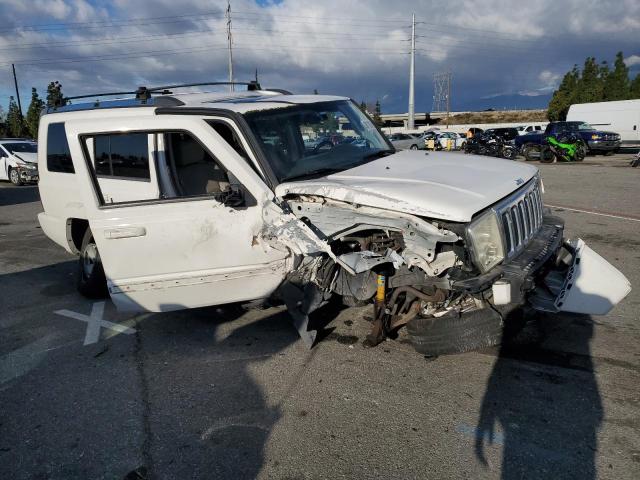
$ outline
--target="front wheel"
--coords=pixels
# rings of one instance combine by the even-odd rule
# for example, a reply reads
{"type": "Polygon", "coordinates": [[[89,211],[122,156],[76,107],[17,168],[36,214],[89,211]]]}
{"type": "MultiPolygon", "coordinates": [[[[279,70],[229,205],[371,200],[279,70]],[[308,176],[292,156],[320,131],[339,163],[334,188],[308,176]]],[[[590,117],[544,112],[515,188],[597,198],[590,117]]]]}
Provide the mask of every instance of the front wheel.
{"type": "Polygon", "coordinates": [[[19,171],[16,169],[10,169],[9,174],[9,178],[11,182],[12,183],[17,186],[19,186],[23,184],[23,183],[20,178],[19,171]]]}
{"type": "Polygon", "coordinates": [[[88,228],[83,238],[78,265],[78,275],[77,288],[80,294],[88,298],[105,298],[108,294],[106,279],[97,246],[90,230],[88,228]]]}
{"type": "Polygon", "coordinates": [[[576,151],[575,157],[575,161],[579,162],[583,161],[585,157],[587,152],[587,148],[585,144],[580,144],[582,145],[579,145],[576,151]]]}
{"type": "Polygon", "coordinates": [[[410,149],[413,150],[417,150],[418,148],[418,146],[414,144],[410,146],[410,149]]]}

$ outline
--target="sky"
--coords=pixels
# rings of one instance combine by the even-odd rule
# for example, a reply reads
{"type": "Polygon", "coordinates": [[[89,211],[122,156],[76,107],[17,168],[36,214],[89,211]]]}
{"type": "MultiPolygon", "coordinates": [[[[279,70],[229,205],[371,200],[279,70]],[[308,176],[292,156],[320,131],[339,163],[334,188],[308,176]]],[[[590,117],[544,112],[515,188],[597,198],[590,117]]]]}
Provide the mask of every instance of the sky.
{"type": "MultiPolygon", "coordinates": [[[[447,1],[385,0],[231,0],[234,78],[239,81],[253,80],[256,70],[263,87],[280,88],[303,94],[314,92],[346,96],[372,104],[379,98],[384,113],[407,112],[412,14],[416,15],[416,112],[430,112],[433,105],[433,74],[451,71],[451,109],[455,111],[495,108],[544,108],[565,72],[589,56],[612,63],[617,51],[623,51],[634,76],[640,71],[640,6],[639,0],[539,0],[532,2],[451,0],[447,1]]],[[[23,109],[26,113],[32,86],[44,96],[49,81],[61,81],[66,96],[112,91],[130,91],[141,85],[150,86],[228,80],[228,57],[224,0],[0,0],[0,105],[5,109],[14,90],[11,63],[15,63],[23,109]]]]}

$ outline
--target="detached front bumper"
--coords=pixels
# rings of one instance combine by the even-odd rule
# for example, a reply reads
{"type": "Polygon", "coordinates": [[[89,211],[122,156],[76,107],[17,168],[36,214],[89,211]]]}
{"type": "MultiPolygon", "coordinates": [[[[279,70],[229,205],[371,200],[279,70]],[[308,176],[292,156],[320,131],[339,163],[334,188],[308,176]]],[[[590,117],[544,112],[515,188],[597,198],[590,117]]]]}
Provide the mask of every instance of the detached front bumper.
{"type": "Polygon", "coordinates": [[[454,283],[453,288],[473,293],[492,291],[494,303],[498,305],[527,303],[537,310],[548,312],[566,311],[570,312],[599,315],[606,314],[630,292],[631,286],[626,277],[608,262],[591,249],[580,239],[568,241],[563,238],[564,222],[560,217],[545,216],[541,227],[522,252],[516,257],[502,264],[483,275],[454,283]]]}

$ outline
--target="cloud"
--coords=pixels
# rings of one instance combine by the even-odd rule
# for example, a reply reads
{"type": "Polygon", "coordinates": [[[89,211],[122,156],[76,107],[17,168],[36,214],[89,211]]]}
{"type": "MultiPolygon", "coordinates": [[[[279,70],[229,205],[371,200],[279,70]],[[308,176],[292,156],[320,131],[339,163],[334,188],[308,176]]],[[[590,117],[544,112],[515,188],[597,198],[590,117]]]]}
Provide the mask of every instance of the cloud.
{"type": "Polygon", "coordinates": [[[624,59],[626,65],[630,67],[631,66],[639,65],[640,63],[640,56],[638,55],[632,55],[624,59]]]}
{"type": "MultiPolygon", "coordinates": [[[[612,62],[613,51],[635,51],[640,30],[640,2],[628,0],[592,2],[542,0],[528,4],[526,14],[507,0],[486,0],[480,9],[473,0],[451,1],[446,8],[434,8],[430,2],[407,0],[368,0],[308,2],[300,0],[269,1],[233,0],[232,9],[235,78],[242,80],[252,79],[257,68],[262,84],[307,94],[317,88],[321,93],[335,93],[370,102],[381,99],[383,111],[407,111],[410,21],[412,11],[417,16],[416,109],[423,112],[432,109],[433,73],[450,69],[452,73],[452,108],[466,110],[503,96],[517,96],[542,102],[566,71],[589,55],[612,62]]],[[[10,63],[15,63],[25,97],[33,85],[42,91],[50,80],[61,80],[66,94],[82,94],[100,91],[129,90],[141,85],[227,80],[226,22],[224,12],[227,2],[200,0],[154,0],[114,0],[108,4],[91,0],[4,0],[0,5],[0,17],[4,20],[0,35],[0,100],[6,105],[6,96],[11,94],[10,63]],[[24,25],[52,25],[46,28],[12,28],[24,25]]],[[[631,55],[628,62],[637,62],[638,55],[631,55]]]]}

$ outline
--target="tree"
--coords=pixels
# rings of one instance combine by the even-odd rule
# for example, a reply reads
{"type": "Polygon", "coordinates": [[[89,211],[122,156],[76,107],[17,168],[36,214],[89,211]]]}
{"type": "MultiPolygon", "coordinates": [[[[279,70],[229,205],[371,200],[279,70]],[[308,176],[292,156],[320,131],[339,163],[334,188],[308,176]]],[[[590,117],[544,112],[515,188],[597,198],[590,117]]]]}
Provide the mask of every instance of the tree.
{"type": "Polygon", "coordinates": [[[381,105],[379,99],[376,100],[376,101],[374,113],[373,118],[374,123],[379,126],[383,125],[382,124],[381,113],[381,105]]]}
{"type": "Polygon", "coordinates": [[[62,105],[64,101],[64,97],[62,91],[62,85],[57,81],[53,82],[50,82],[47,88],[46,105],[49,107],[62,105]]]}
{"type": "Polygon", "coordinates": [[[37,139],[38,135],[38,130],[40,115],[43,108],[45,104],[43,100],[39,98],[36,88],[32,88],[31,101],[27,111],[25,125],[27,132],[31,138],[37,139]]]}
{"type": "Polygon", "coordinates": [[[632,99],[640,99],[640,73],[639,73],[630,84],[629,94],[629,98],[632,99]]]}
{"type": "Polygon", "coordinates": [[[547,114],[550,121],[556,121],[565,120],[569,108],[573,101],[580,74],[577,65],[574,65],[573,69],[565,75],[558,89],[554,92],[549,104],[547,114]]]}
{"type": "Polygon", "coordinates": [[[6,123],[6,116],[3,108],[0,105],[0,137],[4,137],[7,136],[6,123]]]}
{"type": "Polygon", "coordinates": [[[21,137],[23,133],[23,121],[21,113],[15,100],[13,96],[10,96],[10,99],[8,111],[6,119],[7,130],[9,135],[13,137],[21,137]]]}
{"type": "Polygon", "coordinates": [[[594,57],[587,57],[579,80],[576,88],[576,92],[573,103],[588,103],[601,101],[603,97],[604,83],[600,75],[600,70],[594,57]]]}
{"type": "Polygon", "coordinates": [[[623,53],[618,51],[614,64],[614,69],[607,76],[604,83],[604,100],[609,101],[629,99],[629,88],[630,84],[629,79],[629,70],[624,61],[623,53]]]}

